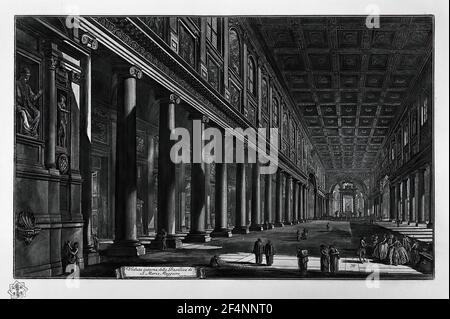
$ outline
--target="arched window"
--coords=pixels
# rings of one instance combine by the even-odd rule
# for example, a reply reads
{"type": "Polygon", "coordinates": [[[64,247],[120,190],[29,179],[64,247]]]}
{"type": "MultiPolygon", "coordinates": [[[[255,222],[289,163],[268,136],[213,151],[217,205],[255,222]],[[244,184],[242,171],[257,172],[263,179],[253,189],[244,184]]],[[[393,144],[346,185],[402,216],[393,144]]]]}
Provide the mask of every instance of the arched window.
{"type": "Polygon", "coordinates": [[[233,71],[237,73],[235,74],[241,75],[241,54],[239,38],[237,31],[233,29],[230,29],[229,34],[229,44],[230,62],[230,66],[233,71]]]}
{"type": "Polygon", "coordinates": [[[254,95],[256,95],[256,76],[255,63],[252,57],[250,56],[248,59],[248,90],[254,95]]]}

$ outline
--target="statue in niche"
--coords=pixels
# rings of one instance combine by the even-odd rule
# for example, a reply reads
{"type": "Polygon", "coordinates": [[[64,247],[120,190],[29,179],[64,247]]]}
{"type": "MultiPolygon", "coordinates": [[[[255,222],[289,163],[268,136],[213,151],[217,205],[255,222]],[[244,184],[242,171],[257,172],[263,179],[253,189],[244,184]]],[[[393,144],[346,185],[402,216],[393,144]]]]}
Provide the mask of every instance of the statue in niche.
{"type": "Polygon", "coordinates": [[[59,116],[58,129],[58,146],[65,147],[66,147],[67,124],[67,114],[66,101],[66,97],[62,94],[61,94],[58,101],[57,106],[59,116]]]}
{"type": "Polygon", "coordinates": [[[37,134],[39,124],[40,116],[40,112],[37,107],[37,103],[38,99],[42,96],[43,91],[40,89],[37,94],[35,94],[29,84],[29,82],[31,75],[31,70],[27,67],[23,67],[20,72],[20,76],[16,83],[16,109],[20,117],[21,121],[21,133],[35,137],[37,134]]]}

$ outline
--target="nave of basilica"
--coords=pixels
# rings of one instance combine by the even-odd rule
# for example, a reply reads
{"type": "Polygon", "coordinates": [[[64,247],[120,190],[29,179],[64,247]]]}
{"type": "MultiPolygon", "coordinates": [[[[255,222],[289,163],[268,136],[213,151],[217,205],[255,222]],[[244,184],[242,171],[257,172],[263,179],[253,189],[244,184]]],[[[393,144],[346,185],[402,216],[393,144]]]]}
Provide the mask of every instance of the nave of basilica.
{"type": "MultiPolygon", "coordinates": [[[[381,16],[381,28],[368,28],[363,17],[211,17],[167,16],[105,17],[87,16],[74,18],[51,16],[15,17],[15,75],[14,208],[15,224],[14,265],[15,277],[59,277],[65,275],[67,265],[76,263],[86,276],[95,277],[112,262],[148,264],[209,265],[210,257],[219,256],[222,262],[244,260],[246,266],[256,238],[270,239],[276,248],[274,277],[296,277],[285,270],[279,254],[292,258],[296,270],[298,245],[308,249],[313,270],[315,258],[320,258],[319,245],[337,245],[343,258],[358,258],[356,253],[363,237],[369,246],[372,237],[393,234],[397,240],[417,245],[417,263],[405,267],[415,274],[432,273],[434,260],[433,21],[429,16],[381,16]],[[212,128],[223,133],[229,128],[278,129],[277,143],[271,143],[268,134],[262,148],[277,147],[277,170],[272,174],[263,174],[264,164],[246,159],[242,162],[202,162],[174,163],[171,150],[175,142],[170,136],[174,129],[183,128],[195,139],[194,121],[200,123],[198,135],[212,128]],[[295,233],[309,229],[309,237],[298,242],[295,233]]],[[[240,138],[246,152],[264,153],[243,134],[227,152],[235,153],[240,138]]],[[[386,273],[396,273],[391,264],[386,266],[386,273]]],[[[237,267],[236,272],[250,273],[237,267]]]]}

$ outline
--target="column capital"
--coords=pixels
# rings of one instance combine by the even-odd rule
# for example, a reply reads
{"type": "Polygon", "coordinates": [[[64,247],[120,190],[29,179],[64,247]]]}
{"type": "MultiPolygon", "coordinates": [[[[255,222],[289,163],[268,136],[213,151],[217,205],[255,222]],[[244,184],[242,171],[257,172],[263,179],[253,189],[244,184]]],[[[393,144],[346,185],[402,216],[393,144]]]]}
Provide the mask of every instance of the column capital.
{"type": "Polygon", "coordinates": [[[181,101],[180,97],[176,94],[175,93],[171,93],[168,97],[161,99],[161,101],[166,102],[170,104],[176,104],[176,105],[180,103],[181,101]]]}
{"type": "Polygon", "coordinates": [[[98,41],[91,35],[87,33],[84,33],[81,37],[81,43],[89,48],[94,49],[92,50],[97,50],[98,46],[98,41]]]}
{"type": "Polygon", "coordinates": [[[117,64],[113,66],[113,71],[120,77],[126,79],[130,78],[141,79],[143,76],[143,71],[138,67],[134,65],[127,64],[123,63],[125,64],[117,64]]]}
{"type": "Polygon", "coordinates": [[[209,123],[209,118],[208,116],[198,112],[192,112],[194,113],[190,113],[188,117],[189,120],[201,120],[201,122],[205,124],[208,123],[209,123]]]}
{"type": "Polygon", "coordinates": [[[133,65],[129,69],[129,75],[137,79],[141,79],[143,77],[143,73],[142,70],[137,67],[133,65]]]}

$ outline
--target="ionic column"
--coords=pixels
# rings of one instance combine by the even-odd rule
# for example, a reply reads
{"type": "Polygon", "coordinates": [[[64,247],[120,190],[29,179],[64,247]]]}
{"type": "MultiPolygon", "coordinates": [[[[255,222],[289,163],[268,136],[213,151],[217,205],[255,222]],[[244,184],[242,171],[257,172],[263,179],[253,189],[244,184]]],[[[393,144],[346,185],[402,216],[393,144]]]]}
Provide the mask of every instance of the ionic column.
{"type": "Polygon", "coordinates": [[[414,199],[413,201],[414,193],[414,175],[410,175],[408,179],[408,204],[409,212],[408,225],[415,222],[414,199]]]}
{"type": "Polygon", "coordinates": [[[282,216],[282,207],[283,203],[282,188],[282,172],[279,168],[276,174],[276,210],[275,223],[275,227],[283,227],[282,216]]]}
{"type": "Polygon", "coordinates": [[[298,186],[299,195],[298,200],[298,221],[300,224],[303,220],[303,184],[300,182],[298,186]]]}
{"type": "Polygon", "coordinates": [[[191,136],[191,145],[201,142],[201,147],[192,149],[191,160],[191,207],[190,230],[184,241],[187,242],[208,242],[211,240],[210,236],[206,233],[205,224],[207,202],[205,164],[202,158],[203,140],[199,141],[193,140],[203,136],[205,125],[208,121],[208,118],[200,114],[193,114],[189,117],[193,122],[193,128],[191,136]],[[200,125],[198,126],[194,124],[194,121],[198,121],[200,125]],[[196,150],[199,154],[193,154],[196,150]]]}
{"type": "Polygon", "coordinates": [[[274,228],[272,215],[272,174],[266,174],[265,177],[265,202],[264,221],[264,226],[268,229],[272,229],[274,228]]]}
{"type": "Polygon", "coordinates": [[[137,240],[136,215],[137,193],[136,140],[136,79],[142,78],[142,71],[133,66],[128,69],[128,73],[123,75],[123,101],[119,101],[117,115],[116,168],[115,207],[115,236],[114,243],[108,251],[108,254],[114,256],[139,256],[145,254],[145,247],[137,240]]]}
{"type": "MultiPolygon", "coordinates": [[[[57,135],[56,131],[57,125],[57,103],[56,74],[56,69],[59,62],[57,56],[56,58],[51,51],[48,60],[48,86],[49,90],[48,97],[48,103],[47,122],[45,138],[45,163],[47,168],[56,170],[56,141],[57,135]]],[[[42,117],[42,111],[41,114],[42,117]]]]}
{"type": "Polygon", "coordinates": [[[402,204],[402,211],[401,209],[402,215],[402,223],[405,223],[407,220],[407,206],[406,208],[407,200],[407,181],[405,180],[401,182],[402,184],[401,197],[402,201],[401,206],[402,204]]]}
{"type": "Polygon", "coordinates": [[[294,181],[293,188],[293,217],[292,219],[295,224],[298,222],[298,209],[299,203],[298,199],[299,195],[299,191],[298,182],[296,181],[294,181]]]}
{"type": "Polygon", "coordinates": [[[292,212],[291,198],[292,184],[292,178],[288,173],[286,176],[285,195],[285,209],[284,224],[287,225],[292,225],[292,216],[291,218],[292,212]]]}
{"type": "Polygon", "coordinates": [[[305,186],[305,197],[304,195],[305,200],[304,207],[304,212],[305,220],[306,222],[309,218],[309,186],[305,186]]]}
{"type": "Polygon", "coordinates": [[[210,176],[211,170],[211,164],[207,163],[204,164],[205,168],[205,193],[206,197],[205,214],[205,226],[206,230],[211,230],[211,200],[210,189],[211,191],[211,174],[210,176]]]}
{"type": "Polygon", "coordinates": [[[147,206],[147,211],[145,212],[146,218],[146,224],[144,228],[144,234],[149,236],[149,231],[148,226],[150,219],[151,221],[152,208],[155,194],[154,193],[155,177],[153,173],[155,164],[155,140],[152,135],[148,135],[148,141],[147,164],[147,192],[146,196],[147,206]]]}
{"type": "Polygon", "coordinates": [[[424,223],[423,205],[423,201],[424,181],[424,171],[423,169],[419,169],[416,173],[415,182],[415,192],[416,214],[416,225],[417,227],[419,223],[424,223]]]}
{"type": "Polygon", "coordinates": [[[246,202],[246,182],[245,178],[246,172],[245,163],[237,163],[236,166],[236,207],[235,222],[235,226],[232,231],[232,233],[239,234],[249,234],[249,228],[247,225],[246,202]]]}
{"type": "MultiPolygon", "coordinates": [[[[176,184],[176,170],[175,165],[170,156],[170,152],[173,145],[174,141],[170,139],[171,132],[175,129],[175,117],[176,107],[180,102],[180,98],[175,94],[170,94],[168,98],[160,101],[159,136],[158,173],[158,207],[157,230],[159,233],[163,230],[167,233],[166,242],[168,248],[176,248],[181,247],[181,241],[176,234],[175,198],[176,184]]],[[[160,243],[158,242],[159,236],[155,242],[160,248],[160,243]]]]}
{"type": "Polygon", "coordinates": [[[83,100],[81,104],[80,115],[80,147],[83,151],[79,153],[80,159],[80,173],[82,177],[81,198],[81,206],[84,224],[83,231],[83,239],[84,259],[85,265],[88,265],[98,263],[100,258],[95,253],[95,249],[92,236],[92,193],[91,158],[91,72],[91,59],[89,55],[83,62],[84,82],[82,94],[83,100]]]}
{"type": "Polygon", "coordinates": [[[402,216],[402,209],[401,192],[401,182],[399,183],[397,183],[396,190],[396,200],[397,200],[396,204],[397,210],[396,219],[397,221],[401,221],[402,216]]]}
{"type": "Polygon", "coordinates": [[[427,228],[433,228],[433,211],[434,203],[432,199],[432,195],[434,190],[433,176],[431,167],[430,165],[429,172],[429,178],[428,182],[429,182],[428,202],[428,219],[427,228]]]}
{"type": "Polygon", "coordinates": [[[394,221],[396,218],[397,213],[396,198],[396,188],[394,183],[391,187],[390,185],[390,221],[394,221]]]}
{"type": "Polygon", "coordinates": [[[225,163],[215,163],[216,168],[215,177],[215,227],[211,234],[210,233],[211,237],[230,237],[232,236],[231,232],[228,228],[227,213],[227,167],[225,163]]]}
{"type": "Polygon", "coordinates": [[[313,210],[313,218],[316,219],[317,219],[317,189],[315,189],[313,190],[313,194],[314,198],[313,196],[314,203],[313,210]]]}
{"type": "Polygon", "coordinates": [[[261,203],[260,192],[261,188],[260,179],[260,170],[259,163],[257,162],[252,165],[252,192],[251,215],[251,220],[250,231],[262,231],[263,229],[261,221],[261,213],[260,209],[261,203]]]}

